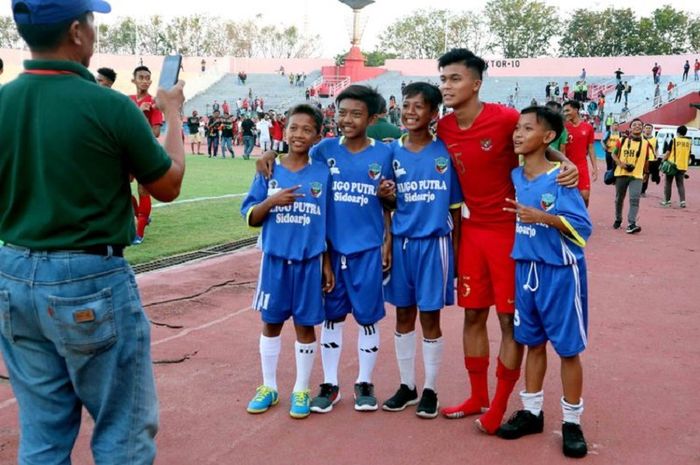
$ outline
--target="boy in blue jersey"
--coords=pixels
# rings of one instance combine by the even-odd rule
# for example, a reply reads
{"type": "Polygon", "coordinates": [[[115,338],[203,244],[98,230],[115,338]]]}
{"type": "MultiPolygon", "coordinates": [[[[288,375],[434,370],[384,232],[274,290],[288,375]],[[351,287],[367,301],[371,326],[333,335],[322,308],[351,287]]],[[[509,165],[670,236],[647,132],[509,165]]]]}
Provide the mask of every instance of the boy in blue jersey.
{"type": "Polygon", "coordinates": [[[327,217],[330,189],[329,170],[325,164],[310,163],[309,150],[313,144],[319,141],[323,117],[317,108],[307,105],[300,105],[290,109],[286,131],[289,153],[278,161],[274,174],[269,180],[260,175],[256,175],[249,192],[242,205],[241,211],[250,226],[262,226],[262,258],[258,285],[252,307],[262,313],[263,329],[260,339],[260,348],[263,382],[246,408],[249,413],[263,413],[278,402],[276,370],[281,347],[281,331],[284,323],[289,317],[293,318],[297,338],[295,345],[297,376],[291,399],[290,415],[294,418],[304,418],[310,414],[310,400],[309,381],[316,350],[315,326],[324,321],[323,291],[330,292],[334,286],[334,278],[326,251],[327,217]]]}
{"type": "MultiPolygon", "coordinates": [[[[321,351],[324,375],[319,394],[311,402],[311,411],[319,413],[329,413],[340,399],[338,368],[342,348],[343,328],[347,314],[352,313],[360,328],[358,342],[359,371],[354,388],[355,411],[375,411],[378,407],[372,382],[372,375],[379,349],[379,329],[377,323],[385,316],[382,282],[383,266],[390,263],[390,234],[385,234],[384,210],[377,193],[381,179],[391,177],[391,148],[366,136],[367,127],[376,120],[380,104],[380,95],[369,86],[351,85],[336,97],[338,127],[343,133],[342,137],[323,140],[311,150],[312,160],[321,162],[329,167],[332,180],[329,208],[329,252],[336,283],[335,288],[327,295],[325,305],[325,320],[321,333],[321,351]]],[[[259,172],[268,174],[273,168],[274,153],[267,153],[256,165],[259,172]]]]}
{"type": "Polygon", "coordinates": [[[462,196],[458,180],[445,145],[430,132],[430,125],[437,117],[442,98],[440,90],[432,84],[417,82],[404,87],[401,120],[409,132],[392,143],[394,176],[397,194],[391,229],[393,234],[392,267],[385,289],[386,300],[397,307],[396,319],[395,346],[401,381],[400,387],[393,396],[384,402],[383,409],[389,411],[400,411],[418,402],[416,413],[421,418],[435,418],[438,414],[439,404],[436,391],[436,380],[443,352],[443,341],[440,326],[440,312],[443,307],[454,304],[454,259],[451,232],[459,218],[462,196]],[[415,364],[416,342],[415,323],[418,310],[423,334],[423,358],[425,373],[425,383],[419,403],[415,380],[415,364]]]}
{"type": "Polygon", "coordinates": [[[523,110],[513,136],[515,153],[523,156],[524,165],[513,170],[512,177],[516,192],[516,200],[507,199],[514,207],[503,209],[517,214],[516,235],[512,256],[516,261],[516,307],[514,319],[514,336],[516,341],[528,346],[525,374],[525,391],[520,393],[524,409],[516,412],[496,433],[507,440],[543,431],[543,384],[546,368],[546,342],[550,341],[561,360],[563,426],[563,453],[570,457],[584,457],[587,453],[587,447],[580,425],[580,418],[583,411],[582,388],[582,368],[579,355],[587,346],[587,289],[586,270],[583,248],[592,231],[592,226],[586,207],[578,190],[562,187],[556,183],[559,166],[548,161],[545,155],[546,147],[562,133],[563,123],[559,115],[544,107],[530,107],[523,110]]]}

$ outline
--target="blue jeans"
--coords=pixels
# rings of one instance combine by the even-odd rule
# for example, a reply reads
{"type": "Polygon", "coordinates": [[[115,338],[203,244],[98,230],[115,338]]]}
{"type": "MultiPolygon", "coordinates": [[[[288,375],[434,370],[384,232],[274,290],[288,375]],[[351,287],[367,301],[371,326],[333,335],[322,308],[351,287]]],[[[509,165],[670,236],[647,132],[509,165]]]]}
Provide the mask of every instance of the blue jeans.
{"type": "Polygon", "coordinates": [[[233,148],[233,138],[231,137],[222,137],[221,140],[221,145],[222,157],[225,158],[227,151],[231,154],[232,157],[236,156],[235,155],[233,148]]]}
{"type": "Polygon", "coordinates": [[[106,257],[75,252],[42,252],[7,246],[0,248],[0,347],[18,405],[20,426],[19,465],[69,465],[71,452],[80,427],[82,406],[86,408],[95,421],[91,445],[95,465],[153,464],[156,451],[154,439],[158,428],[158,409],[154,378],[151,363],[149,322],[144,313],[133,273],[125,259],[112,256],[106,257]]]}
{"type": "Polygon", "coordinates": [[[253,136],[244,135],[243,137],[244,151],[244,155],[245,157],[249,157],[253,150],[255,143],[255,137],[253,136]]]}

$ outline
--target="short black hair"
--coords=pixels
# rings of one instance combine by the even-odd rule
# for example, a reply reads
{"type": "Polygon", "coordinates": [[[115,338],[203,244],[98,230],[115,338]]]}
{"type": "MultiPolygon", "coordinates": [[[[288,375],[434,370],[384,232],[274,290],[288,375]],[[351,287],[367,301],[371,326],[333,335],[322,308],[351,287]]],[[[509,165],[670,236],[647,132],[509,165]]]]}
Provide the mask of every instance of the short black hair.
{"type": "Polygon", "coordinates": [[[548,102],[544,105],[548,108],[559,113],[560,113],[562,109],[562,105],[558,102],[553,100],[548,102]]]}
{"type": "Polygon", "coordinates": [[[114,83],[115,82],[117,77],[116,73],[113,69],[105,67],[97,69],[97,73],[99,74],[106,78],[110,81],[114,83]]]}
{"type": "Polygon", "coordinates": [[[443,68],[451,64],[462,64],[469,69],[476,71],[479,75],[479,79],[483,79],[483,73],[487,70],[488,66],[484,59],[476,55],[468,49],[464,48],[454,48],[442,55],[438,60],[438,69],[443,68]]]}
{"type": "Polygon", "coordinates": [[[417,82],[406,85],[402,92],[403,98],[409,98],[420,94],[430,106],[431,110],[437,110],[442,102],[442,95],[439,88],[432,84],[425,82],[417,82]]]}
{"type": "Polygon", "coordinates": [[[337,96],[335,101],[339,105],[342,100],[349,99],[358,100],[364,102],[368,108],[369,117],[379,114],[380,100],[381,96],[376,89],[369,86],[356,84],[349,86],[345,89],[337,96]]]}
{"type": "Polygon", "coordinates": [[[143,65],[136,67],[133,72],[133,76],[135,77],[138,72],[143,71],[147,72],[150,74],[152,74],[150,69],[146,66],[143,65]]]}
{"type": "Polygon", "coordinates": [[[304,114],[310,116],[313,120],[316,126],[317,133],[320,133],[322,128],[324,118],[322,112],[315,106],[307,104],[299,104],[289,109],[287,113],[287,125],[291,119],[292,116],[298,114],[304,114]]]}
{"type": "Polygon", "coordinates": [[[550,129],[555,132],[555,136],[554,140],[558,139],[561,135],[564,129],[564,123],[561,115],[544,106],[529,106],[521,111],[521,115],[530,114],[535,114],[538,123],[542,123],[550,129]]]}
{"type": "Polygon", "coordinates": [[[383,96],[379,95],[379,109],[378,114],[382,114],[387,112],[387,104],[386,100],[383,96]]]}
{"type": "Polygon", "coordinates": [[[2,59],[0,57],[0,71],[4,69],[4,63],[2,59]]]}
{"type": "Polygon", "coordinates": [[[581,105],[579,101],[575,100],[568,100],[562,105],[565,106],[570,106],[575,109],[578,110],[582,109],[581,108],[581,105]]]}
{"type": "Polygon", "coordinates": [[[677,134],[679,134],[681,136],[685,136],[687,133],[688,128],[684,125],[682,125],[677,128],[677,134]]]}
{"type": "MultiPolygon", "coordinates": [[[[17,29],[19,34],[31,50],[37,52],[43,52],[52,51],[58,48],[67,35],[72,24],[76,21],[82,24],[86,24],[88,16],[93,14],[91,12],[87,12],[75,18],[55,24],[16,24],[17,29]]],[[[14,5],[13,14],[30,14],[28,6],[21,2],[14,5]]]]}

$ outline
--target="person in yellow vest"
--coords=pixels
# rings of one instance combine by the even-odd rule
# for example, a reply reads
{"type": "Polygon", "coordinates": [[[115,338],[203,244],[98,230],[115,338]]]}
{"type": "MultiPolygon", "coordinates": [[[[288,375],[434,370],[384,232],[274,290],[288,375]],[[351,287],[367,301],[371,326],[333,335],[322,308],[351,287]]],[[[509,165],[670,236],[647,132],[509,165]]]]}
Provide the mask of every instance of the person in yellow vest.
{"type": "Polygon", "coordinates": [[[661,203],[662,206],[671,206],[672,185],[675,178],[680,200],[680,208],[686,208],[684,181],[685,175],[688,168],[691,149],[691,139],[686,137],[687,131],[687,127],[683,125],[677,128],[677,136],[671,141],[666,144],[664,156],[664,161],[668,160],[676,165],[677,171],[673,174],[666,174],[665,178],[664,193],[664,199],[661,203]]]}
{"type": "MultiPolygon", "coordinates": [[[[654,159],[649,161],[648,170],[645,172],[643,181],[641,197],[646,197],[646,193],[650,177],[653,183],[660,184],[660,175],[659,170],[661,161],[657,156],[654,159]]],[[[652,147],[656,150],[657,148],[657,140],[653,132],[653,125],[649,123],[645,123],[643,129],[643,137],[648,140],[652,147]]]]}
{"type": "Polygon", "coordinates": [[[619,229],[622,222],[622,213],[624,200],[628,190],[630,195],[629,205],[627,234],[632,234],[640,232],[641,228],[637,223],[643,177],[648,168],[648,161],[655,158],[655,152],[649,141],[642,136],[643,122],[636,117],[630,124],[630,136],[622,138],[611,154],[616,167],[614,174],[616,188],[614,229],[619,229]]]}
{"type": "Polygon", "coordinates": [[[619,123],[613,122],[610,127],[609,131],[604,139],[605,156],[606,164],[606,169],[610,170],[614,168],[615,164],[612,158],[611,154],[615,149],[618,145],[619,141],[621,140],[621,136],[619,130],[619,123]]]}

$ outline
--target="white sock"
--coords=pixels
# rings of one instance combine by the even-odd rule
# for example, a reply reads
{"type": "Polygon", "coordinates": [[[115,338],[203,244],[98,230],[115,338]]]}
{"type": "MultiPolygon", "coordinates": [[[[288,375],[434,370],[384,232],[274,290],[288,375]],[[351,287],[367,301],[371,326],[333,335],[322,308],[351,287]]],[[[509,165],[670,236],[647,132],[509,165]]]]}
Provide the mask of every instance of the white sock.
{"type": "Polygon", "coordinates": [[[379,329],[377,325],[373,324],[369,325],[363,325],[359,328],[358,345],[358,350],[359,370],[358,377],[356,381],[358,383],[364,382],[371,383],[373,370],[376,363],[379,347],[379,329]]]}
{"type": "Polygon", "coordinates": [[[436,392],[436,382],[442,357],[443,349],[443,338],[440,337],[436,339],[430,339],[424,338],[422,346],[423,350],[423,356],[425,375],[425,380],[424,389],[430,389],[436,392]]]}
{"type": "Polygon", "coordinates": [[[531,413],[536,416],[538,416],[542,410],[544,395],[543,390],[533,393],[529,393],[525,391],[521,391],[520,395],[523,406],[523,408],[531,413]]]}
{"type": "Polygon", "coordinates": [[[338,385],[338,368],[342,347],[343,332],[344,322],[335,322],[325,321],[322,327],[320,340],[321,348],[322,363],[324,372],[324,383],[328,383],[334,385],[338,385]]]}
{"type": "Polygon", "coordinates": [[[315,357],[316,346],[316,342],[306,344],[295,341],[296,374],[296,380],[293,392],[307,391],[309,388],[309,382],[315,357]]]}
{"type": "Polygon", "coordinates": [[[261,334],[259,348],[260,352],[263,377],[263,385],[271,388],[277,390],[276,372],[279,356],[281,349],[281,336],[273,337],[267,337],[261,334]]]}
{"type": "Polygon", "coordinates": [[[562,395],[561,402],[562,409],[563,415],[563,422],[573,423],[580,425],[580,418],[583,412],[584,408],[584,403],[582,398],[580,399],[580,403],[577,405],[567,403],[562,395]]]}
{"type": "Polygon", "coordinates": [[[411,389],[415,389],[415,365],[416,343],[416,331],[402,334],[396,332],[394,339],[396,356],[398,364],[401,382],[406,385],[411,389]]]}

